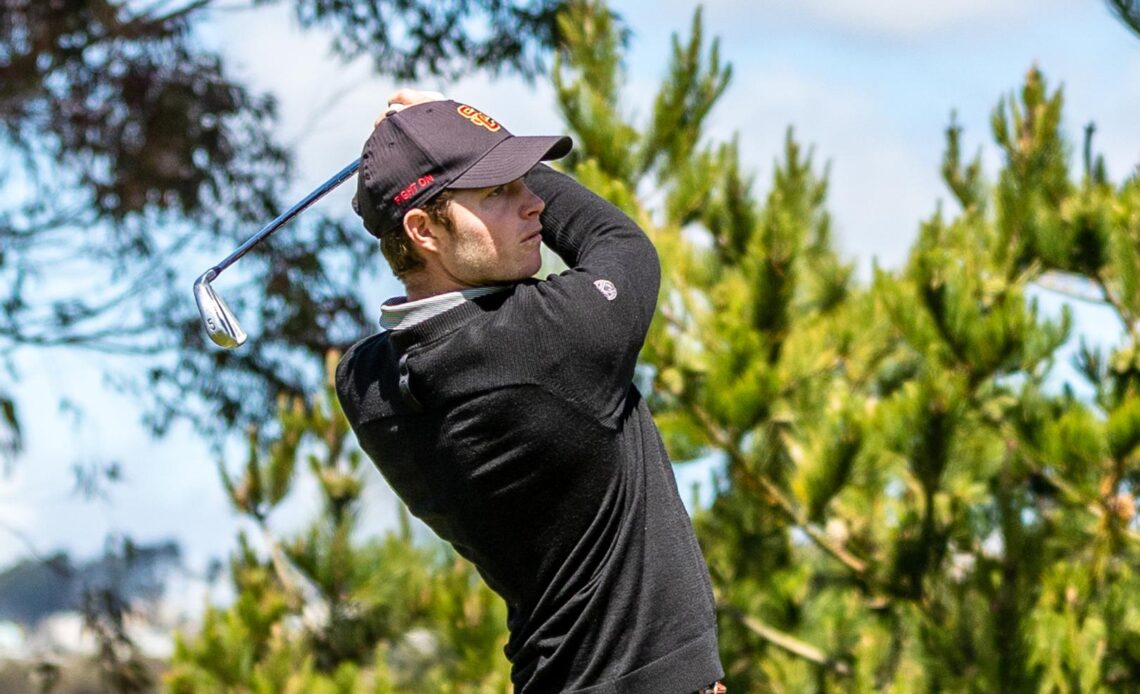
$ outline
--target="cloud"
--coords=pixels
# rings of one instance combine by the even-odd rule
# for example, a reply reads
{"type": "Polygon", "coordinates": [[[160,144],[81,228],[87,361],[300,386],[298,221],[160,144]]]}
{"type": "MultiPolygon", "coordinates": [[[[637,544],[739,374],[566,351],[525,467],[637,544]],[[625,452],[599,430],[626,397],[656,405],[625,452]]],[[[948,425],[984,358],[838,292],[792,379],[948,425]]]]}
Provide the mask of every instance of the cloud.
{"type": "Polygon", "coordinates": [[[967,24],[1022,21],[1062,4],[1057,0],[956,0],[952,2],[914,2],[910,0],[848,0],[841,2],[826,0],[775,0],[771,5],[785,10],[806,14],[815,19],[843,28],[859,32],[899,38],[910,38],[967,24]]]}
{"type": "MultiPolygon", "coordinates": [[[[936,2],[916,2],[910,0],[754,0],[712,0],[705,4],[705,17],[717,21],[732,19],[737,27],[770,27],[775,23],[792,25],[801,30],[815,31],[825,28],[886,39],[908,40],[968,25],[1015,23],[1022,25],[1043,15],[1073,4],[1062,0],[959,0],[936,2]]],[[[663,3],[654,3],[653,15],[661,19],[668,18],[673,22],[692,14],[694,4],[677,0],[667,0],[663,3]]],[[[639,19],[635,27],[644,27],[652,18],[633,7],[625,7],[625,3],[618,3],[618,11],[627,17],[639,19]]],[[[685,27],[682,22],[676,29],[685,27]]]]}

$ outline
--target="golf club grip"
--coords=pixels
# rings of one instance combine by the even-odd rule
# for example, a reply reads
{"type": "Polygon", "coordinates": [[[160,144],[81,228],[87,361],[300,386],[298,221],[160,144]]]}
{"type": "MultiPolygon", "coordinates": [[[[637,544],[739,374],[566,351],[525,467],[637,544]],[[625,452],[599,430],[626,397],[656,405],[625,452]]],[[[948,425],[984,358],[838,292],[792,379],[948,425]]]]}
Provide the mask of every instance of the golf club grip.
{"type": "Polygon", "coordinates": [[[341,184],[357,172],[360,165],[359,157],[311,192],[286,211],[270,222],[247,240],[232,253],[211,269],[214,278],[230,265],[247,253],[250,249],[318,200],[341,184]]]}

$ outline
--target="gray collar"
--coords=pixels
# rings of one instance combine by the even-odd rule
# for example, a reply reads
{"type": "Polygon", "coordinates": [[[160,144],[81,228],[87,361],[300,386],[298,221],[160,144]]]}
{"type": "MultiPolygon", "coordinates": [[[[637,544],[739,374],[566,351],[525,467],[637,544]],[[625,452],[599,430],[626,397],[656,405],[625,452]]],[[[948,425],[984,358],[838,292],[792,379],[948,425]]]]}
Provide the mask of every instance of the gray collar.
{"type": "Polygon", "coordinates": [[[406,329],[463,304],[466,301],[504,290],[509,286],[488,286],[463,289],[436,295],[414,301],[407,301],[406,297],[397,297],[387,300],[381,307],[380,326],[388,330],[406,329]]]}

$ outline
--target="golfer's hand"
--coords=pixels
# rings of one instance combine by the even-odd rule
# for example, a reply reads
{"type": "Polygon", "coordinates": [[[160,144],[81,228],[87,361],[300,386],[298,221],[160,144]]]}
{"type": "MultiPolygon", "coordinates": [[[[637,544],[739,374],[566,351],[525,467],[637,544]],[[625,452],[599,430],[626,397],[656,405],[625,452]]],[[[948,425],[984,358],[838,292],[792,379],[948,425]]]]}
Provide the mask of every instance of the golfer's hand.
{"type": "Polygon", "coordinates": [[[406,107],[437,100],[442,100],[446,98],[442,93],[431,91],[422,91],[406,88],[402,88],[388,97],[388,107],[374,122],[374,127],[380,123],[385,117],[406,107]]]}

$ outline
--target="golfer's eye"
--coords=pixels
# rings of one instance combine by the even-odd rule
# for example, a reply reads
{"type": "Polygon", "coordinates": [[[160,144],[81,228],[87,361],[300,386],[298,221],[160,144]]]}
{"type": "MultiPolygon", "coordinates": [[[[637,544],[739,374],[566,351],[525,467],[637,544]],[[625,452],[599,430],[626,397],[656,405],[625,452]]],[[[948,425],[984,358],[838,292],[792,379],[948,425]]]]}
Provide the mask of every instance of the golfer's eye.
{"type": "Polygon", "coordinates": [[[496,197],[500,195],[505,191],[505,185],[501,185],[494,188],[488,193],[487,197],[496,197]]]}

